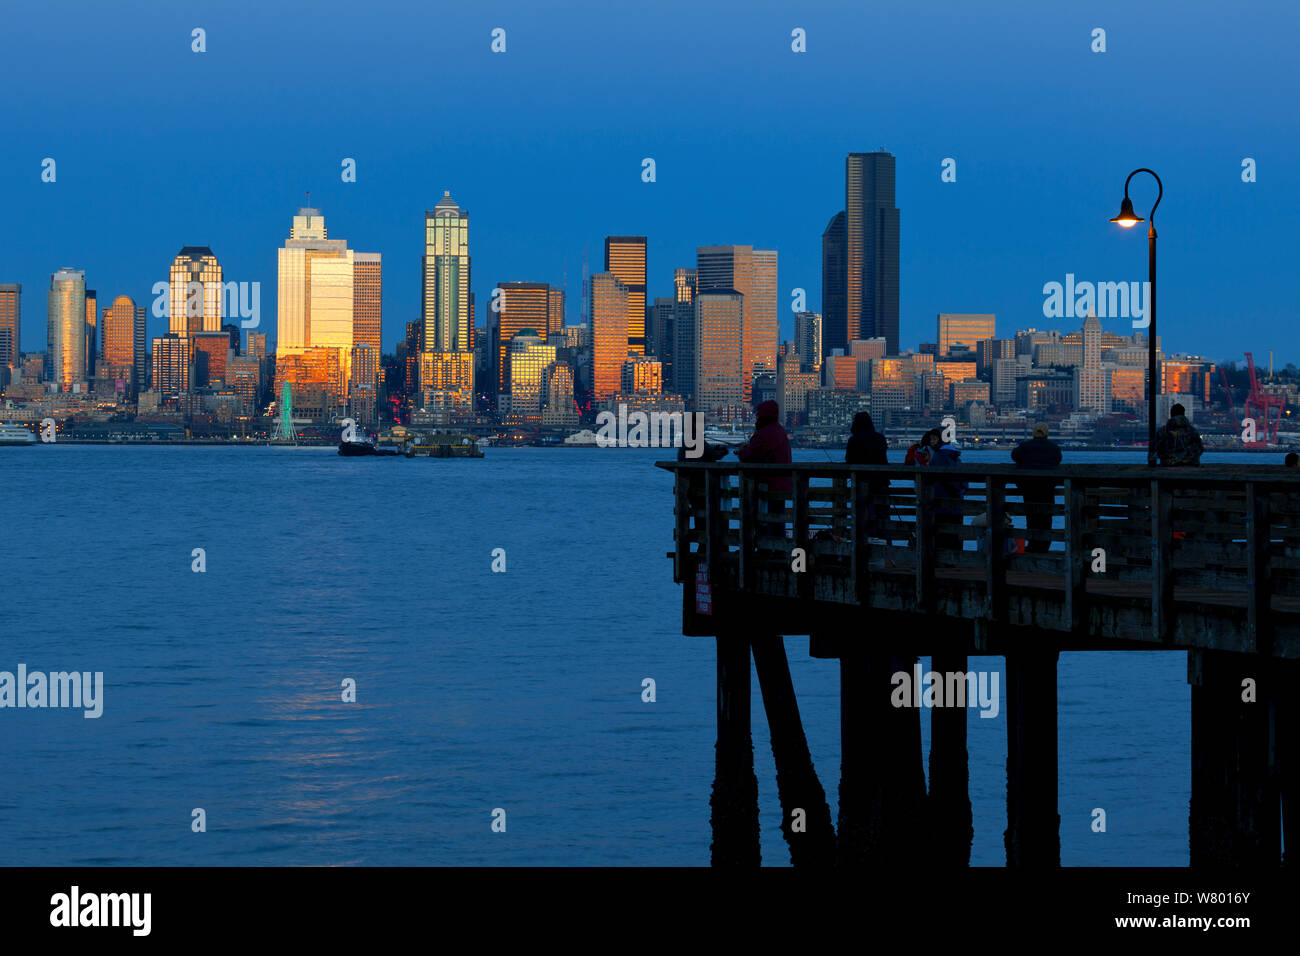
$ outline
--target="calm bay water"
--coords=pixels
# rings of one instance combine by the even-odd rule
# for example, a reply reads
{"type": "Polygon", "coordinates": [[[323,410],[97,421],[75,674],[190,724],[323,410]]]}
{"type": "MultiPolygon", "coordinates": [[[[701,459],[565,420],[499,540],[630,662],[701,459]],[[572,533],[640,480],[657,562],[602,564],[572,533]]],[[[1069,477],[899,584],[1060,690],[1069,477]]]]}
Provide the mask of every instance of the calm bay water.
{"type": "MultiPolygon", "coordinates": [[[[680,637],[680,591],[671,580],[672,475],[652,466],[660,450],[488,449],[481,461],[342,459],[332,449],[70,446],[0,449],[0,557],[5,585],[0,613],[0,669],[104,671],[103,716],[86,720],[79,710],[1,709],[0,863],[11,865],[478,864],[707,865],[714,733],[714,652],[711,640],[680,637]],[[191,832],[191,810],[206,810],[207,833],[191,832]],[[491,832],[493,808],[506,809],[507,832],[491,832]],[[357,703],[340,701],[343,679],[356,680],[357,703]],[[491,572],[494,548],[506,549],[507,573],[491,572]],[[657,702],[640,700],[645,676],[657,681],[657,702]],[[206,550],[206,572],[190,570],[195,547],[206,550]]],[[[1186,865],[1189,770],[1188,686],[1182,653],[1062,654],[1059,679],[1061,844],[1065,865],[1186,865]],[[1107,810],[1108,832],[1090,832],[1092,808],[1107,810]]],[[[975,864],[1004,863],[1005,721],[969,715],[975,864]]],[[[808,658],[806,637],[791,637],[787,649],[817,769],[833,803],[839,785],[837,663],[808,658]]],[[[766,725],[754,683],[754,728],[766,864],[787,864],[766,725]]],[[[1068,461],[1139,461],[1143,456],[1067,454],[1068,461]]],[[[971,658],[971,669],[1003,670],[1001,658],[971,658]]],[[[1006,460],[1001,453],[971,453],[970,461],[1006,460]]]]}

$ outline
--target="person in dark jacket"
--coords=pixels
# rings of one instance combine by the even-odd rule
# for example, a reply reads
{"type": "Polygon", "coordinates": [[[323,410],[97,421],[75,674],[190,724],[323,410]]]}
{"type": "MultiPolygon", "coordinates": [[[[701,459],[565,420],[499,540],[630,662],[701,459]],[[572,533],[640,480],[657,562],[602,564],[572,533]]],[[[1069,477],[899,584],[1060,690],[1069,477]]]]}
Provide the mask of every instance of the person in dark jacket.
{"type": "MultiPolygon", "coordinates": [[[[779,407],[777,402],[770,400],[760,403],[756,409],[757,418],[755,432],[748,442],[736,450],[737,458],[743,463],[771,463],[788,464],[792,462],[792,454],[787,434],[779,421],[779,407]]],[[[759,514],[770,511],[768,494],[790,495],[794,489],[790,474],[778,472],[774,474],[764,472],[759,483],[759,514]]],[[[765,523],[766,534],[773,537],[785,537],[784,523],[765,523]]]]}
{"type": "Polygon", "coordinates": [[[905,456],[904,465],[911,465],[928,466],[933,453],[940,445],[942,433],[939,429],[931,429],[922,436],[919,441],[908,448],[905,456]]]}
{"type": "MultiPolygon", "coordinates": [[[[851,434],[846,448],[845,461],[850,464],[888,465],[886,436],[876,430],[870,414],[864,411],[856,414],[851,427],[851,434]]],[[[885,539],[889,521],[888,507],[889,479],[872,477],[868,482],[869,492],[868,519],[873,535],[885,539]]]]}
{"type": "MultiPolygon", "coordinates": [[[[935,547],[953,550],[963,550],[964,546],[960,531],[964,521],[961,503],[967,493],[968,483],[955,478],[934,483],[934,491],[936,523],[935,547]]],[[[931,456],[930,468],[960,468],[961,448],[954,443],[944,443],[931,456]]]]}
{"type": "MultiPolygon", "coordinates": [[[[1012,452],[1012,458],[1018,468],[1026,470],[1047,470],[1056,468],[1062,462],[1061,448],[1048,438],[1049,430],[1046,423],[1038,423],[1033,430],[1033,437],[1019,444],[1012,452]]],[[[1017,486],[1026,505],[1033,506],[1034,510],[1027,515],[1026,521],[1029,531],[1050,533],[1052,526],[1052,510],[1056,495],[1056,483],[1049,479],[1018,481],[1017,486]]],[[[1032,539],[1027,542],[1027,552],[1032,553],[1045,553],[1049,551],[1051,542],[1045,533],[1042,539],[1032,539]]]]}
{"type": "Polygon", "coordinates": [[[1171,407],[1169,421],[1158,430],[1156,436],[1156,454],[1162,466],[1199,466],[1203,448],[1201,436],[1186,417],[1186,408],[1181,404],[1175,404],[1171,407]]]}

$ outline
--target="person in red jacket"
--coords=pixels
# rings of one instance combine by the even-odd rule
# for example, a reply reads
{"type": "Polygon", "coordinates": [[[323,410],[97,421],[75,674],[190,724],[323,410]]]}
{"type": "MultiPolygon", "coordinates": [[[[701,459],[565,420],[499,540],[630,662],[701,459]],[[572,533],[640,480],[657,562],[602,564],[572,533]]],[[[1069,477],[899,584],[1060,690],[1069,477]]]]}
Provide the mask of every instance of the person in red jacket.
{"type": "Polygon", "coordinates": [[[940,446],[942,437],[940,429],[930,429],[919,441],[908,448],[905,457],[904,465],[929,466],[934,450],[940,446]]]}
{"type": "MultiPolygon", "coordinates": [[[[769,400],[759,404],[756,410],[757,417],[755,431],[748,442],[737,450],[737,458],[743,463],[770,463],[787,464],[792,462],[792,455],[787,433],[779,422],[779,407],[777,402],[769,400]]],[[[763,473],[759,483],[759,514],[767,513],[770,509],[767,492],[789,495],[793,492],[793,482],[789,473],[763,473]]],[[[785,537],[784,523],[765,523],[765,534],[774,537],[785,537]]]]}

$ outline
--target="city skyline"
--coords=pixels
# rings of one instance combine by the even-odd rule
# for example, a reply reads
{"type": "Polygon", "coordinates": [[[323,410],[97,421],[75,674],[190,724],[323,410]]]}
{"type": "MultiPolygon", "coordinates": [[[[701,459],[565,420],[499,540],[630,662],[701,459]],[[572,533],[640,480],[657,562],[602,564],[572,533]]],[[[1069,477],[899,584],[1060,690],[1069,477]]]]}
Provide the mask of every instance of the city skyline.
{"type": "MultiPolygon", "coordinates": [[[[780,252],[780,339],[791,335],[790,293],[805,289],[807,310],[821,312],[821,233],[844,198],[843,163],[848,152],[884,147],[897,158],[895,207],[901,210],[900,341],[925,342],[934,314],[950,311],[996,313],[1014,326],[1034,325],[1043,283],[1074,273],[1125,282],[1143,278],[1140,230],[1122,234],[1108,223],[1128,169],[1148,164],[1164,176],[1161,308],[1181,344],[1216,359],[1277,346],[1292,322],[1285,238],[1296,197],[1296,123],[1279,105],[1273,71],[1287,53],[1283,29],[1265,30],[1220,24],[1207,5],[1183,6],[1177,23],[1121,7],[1095,13],[1110,38],[1106,53],[1091,52],[1091,21],[1025,7],[1019,20],[969,14],[942,28],[931,12],[896,11],[888,25],[891,40],[867,62],[851,54],[862,32],[880,26],[869,12],[823,8],[740,20],[706,9],[680,32],[659,16],[621,33],[615,48],[576,11],[505,11],[508,52],[492,54],[488,27],[467,12],[448,11],[435,28],[453,42],[447,65],[465,79],[464,95],[433,107],[424,99],[422,74],[403,59],[435,25],[431,12],[412,10],[396,31],[391,14],[361,19],[352,43],[312,36],[347,78],[346,91],[326,106],[315,83],[271,63],[304,29],[286,12],[269,10],[251,21],[239,4],[207,14],[208,52],[191,52],[187,23],[166,18],[123,33],[108,11],[89,10],[71,39],[33,6],[13,10],[14,29],[28,39],[3,66],[15,76],[14,131],[6,156],[5,280],[40,289],[59,265],[83,269],[104,300],[125,293],[141,304],[161,274],[158,261],[190,243],[212,247],[229,278],[274,287],[274,263],[265,246],[306,189],[357,247],[386,252],[383,343],[389,353],[419,309],[419,215],[447,188],[475,214],[475,321],[482,328],[486,297],[497,281],[537,281],[568,289],[569,322],[579,311],[582,256],[598,272],[605,235],[647,235],[647,302],[668,292],[673,268],[691,265],[698,245],[743,243],[780,252]],[[56,49],[112,78],[110,102],[59,73],[32,84],[56,49]],[[578,54],[594,68],[636,57],[638,71],[613,70],[605,84],[591,85],[539,64],[578,54]],[[750,77],[745,93],[726,85],[708,110],[681,96],[712,74],[750,77]],[[1169,70],[1187,49],[1202,46],[1210,25],[1223,51],[1209,71],[1169,70]],[[175,119],[174,91],[195,88],[206,106],[175,119]],[[176,137],[203,139],[202,161],[175,158],[176,137]],[[79,226],[86,219],[114,224],[111,244],[79,226]],[[789,48],[793,26],[807,29],[807,54],[789,48]],[[269,81],[284,102],[269,115],[262,100],[269,81]],[[119,67],[132,57],[151,63],[148,77],[119,67]],[[1258,182],[1242,182],[1243,159],[1258,162],[1258,182]],[[57,161],[57,181],[41,182],[43,158],[57,161]],[[340,179],[341,163],[356,161],[355,183],[340,179]],[[641,180],[644,158],[655,159],[655,182],[641,180]],[[96,148],[110,130],[117,146],[110,154],[96,148]],[[955,182],[941,179],[948,158],[955,160],[955,182]],[[730,112],[719,137],[718,107],[730,112]],[[875,92],[862,110],[864,80],[875,92]]],[[[22,341],[39,343],[39,310],[28,307],[22,341]]],[[[1143,213],[1152,200],[1150,184],[1134,184],[1134,201],[1143,213]]],[[[148,338],[163,332],[150,312],[148,338]]]]}

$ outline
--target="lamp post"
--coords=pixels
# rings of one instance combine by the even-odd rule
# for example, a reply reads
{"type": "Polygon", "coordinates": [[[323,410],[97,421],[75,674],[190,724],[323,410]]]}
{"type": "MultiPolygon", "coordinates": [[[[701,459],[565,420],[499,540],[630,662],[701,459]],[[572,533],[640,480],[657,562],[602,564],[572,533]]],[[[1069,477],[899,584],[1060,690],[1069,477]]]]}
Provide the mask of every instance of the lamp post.
{"type": "Polygon", "coordinates": [[[1131,180],[1139,172],[1149,173],[1157,182],[1159,193],[1149,216],[1148,244],[1149,256],[1148,346],[1148,465],[1156,465],[1156,397],[1160,389],[1156,345],[1156,243],[1157,235],[1154,225],[1155,212],[1163,195],[1163,185],[1158,175],[1152,169],[1140,168],[1130,173],[1125,183],[1120,213],[1109,220],[1127,229],[1145,220],[1136,216],[1128,191],[1131,180]]]}

